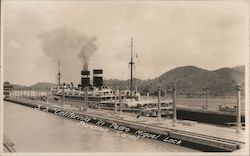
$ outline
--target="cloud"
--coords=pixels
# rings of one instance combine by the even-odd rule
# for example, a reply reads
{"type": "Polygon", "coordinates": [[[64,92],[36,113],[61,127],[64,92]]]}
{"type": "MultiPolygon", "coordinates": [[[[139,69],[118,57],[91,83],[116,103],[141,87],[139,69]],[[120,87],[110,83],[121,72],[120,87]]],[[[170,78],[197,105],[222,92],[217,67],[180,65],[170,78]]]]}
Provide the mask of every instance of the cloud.
{"type": "MultiPolygon", "coordinates": [[[[134,36],[134,50],[139,56],[136,62],[136,76],[142,79],[153,78],[177,66],[192,65],[211,70],[226,66],[234,66],[244,63],[244,53],[247,48],[246,39],[248,18],[246,12],[247,8],[243,3],[219,2],[182,2],[174,3],[160,1],[156,2],[100,2],[96,3],[84,1],[62,2],[51,1],[41,2],[19,2],[15,1],[6,5],[4,22],[5,26],[5,65],[7,68],[5,77],[10,78],[24,68],[29,65],[35,68],[28,71],[22,74],[42,75],[54,81],[51,77],[55,77],[56,67],[60,58],[64,81],[80,82],[80,71],[85,61],[81,62],[79,56],[79,52],[92,51],[90,55],[80,55],[84,58],[89,58],[89,66],[90,70],[95,67],[103,68],[105,78],[111,78],[126,79],[129,77],[128,64],[130,53],[130,38],[134,36]],[[90,46],[83,46],[83,43],[89,43],[90,46]],[[45,68],[41,70],[41,63],[45,68]],[[16,64],[15,69],[11,64],[16,64]]],[[[27,77],[16,80],[24,82],[27,77]]],[[[31,81],[40,81],[37,75],[37,79],[31,81]]]]}

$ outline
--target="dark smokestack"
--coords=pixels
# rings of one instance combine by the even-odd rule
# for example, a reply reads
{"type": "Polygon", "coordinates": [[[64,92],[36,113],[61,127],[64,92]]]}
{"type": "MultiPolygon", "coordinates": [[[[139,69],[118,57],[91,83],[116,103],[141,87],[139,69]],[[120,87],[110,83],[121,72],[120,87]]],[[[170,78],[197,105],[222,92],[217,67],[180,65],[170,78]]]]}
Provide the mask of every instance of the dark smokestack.
{"type": "Polygon", "coordinates": [[[90,81],[89,74],[90,76],[90,71],[86,70],[82,70],[81,73],[81,84],[82,88],[89,86],[90,86],[90,81]]]}
{"type": "Polygon", "coordinates": [[[103,72],[102,69],[94,69],[93,72],[93,86],[98,87],[103,86],[103,75],[102,77],[103,72]]]}

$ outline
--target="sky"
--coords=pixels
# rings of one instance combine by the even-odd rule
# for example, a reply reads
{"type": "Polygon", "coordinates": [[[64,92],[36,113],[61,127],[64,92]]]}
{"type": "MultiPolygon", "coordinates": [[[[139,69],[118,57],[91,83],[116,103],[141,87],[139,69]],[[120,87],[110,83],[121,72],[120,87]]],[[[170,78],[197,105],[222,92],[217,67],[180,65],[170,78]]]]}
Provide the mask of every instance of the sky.
{"type": "Polygon", "coordinates": [[[130,77],[129,67],[131,40],[133,36],[133,49],[135,57],[135,68],[134,73],[136,78],[145,79],[151,79],[159,76],[165,72],[180,66],[192,65],[209,70],[214,70],[223,67],[232,67],[245,64],[248,51],[248,5],[248,1],[128,1],[54,1],[30,1],[5,1],[3,4],[3,28],[4,50],[3,54],[4,62],[4,81],[8,81],[15,84],[30,85],[40,82],[57,82],[57,74],[59,67],[59,61],[63,81],[66,82],[80,83],[80,72],[83,68],[84,61],[79,58],[81,52],[85,53],[89,60],[88,67],[90,71],[95,68],[99,68],[103,69],[105,79],[120,79],[125,80],[130,77]]]}

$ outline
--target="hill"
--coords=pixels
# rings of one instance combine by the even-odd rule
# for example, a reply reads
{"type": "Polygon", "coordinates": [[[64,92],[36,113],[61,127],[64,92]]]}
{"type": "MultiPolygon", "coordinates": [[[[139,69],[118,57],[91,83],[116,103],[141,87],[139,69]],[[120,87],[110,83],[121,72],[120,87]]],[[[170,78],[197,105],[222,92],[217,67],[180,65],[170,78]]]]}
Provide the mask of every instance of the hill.
{"type": "Polygon", "coordinates": [[[53,83],[43,82],[39,82],[35,84],[28,87],[35,89],[39,88],[39,89],[43,90],[47,90],[54,86],[55,86],[57,85],[53,83]]]}
{"type": "MultiPolygon", "coordinates": [[[[232,95],[235,94],[235,88],[236,84],[240,84],[244,87],[244,77],[245,73],[244,70],[244,66],[239,66],[232,68],[222,68],[212,71],[207,70],[193,66],[181,66],[183,67],[178,67],[166,72],[152,80],[144,80],[134,79],[139,91],[143,94],[146,94],[146,92],[150,92],[152,94],[156,94],[158,87],[167,88],[171,83],[175,83],[177,90],[177,94],[182,95],[197,95],[199,96],[205,94],[204,89],[209,87],[209,92],[211,95],[218,96],[232,95]]],[[[109,86],[115,86],[119,85],[123,88],[128,88],[129,81],[107,80],[103,83],[109,86]]]]}
{"type": "Polygon", "coordinates": [[[47,90],[56,85],[57,84],[45,82],[39,82],[35,84],[30,86],[26,86],[17,84],[12,84],[8,82],[4,82],[7,83],[8,83],[14,87],[12,88],[18,88],[23,89],[27,88],[36,89],[45,90],[43,91],[47,90]]]}
{"type": "MultiPolygon", "coordinates": [[[[148,91],[149,93],[156,95],[159,86],[163,90],[173,83],[177,84],[176,85],[176,90],[178,95],[185,95],[183,96],[190,95],[201,96],[205,94],[204,88],[209,88],[209,94],[215,96],[228,96],[236,94],[235,88],[236,84],[240,84],[244,90],[245,80],[245,66],[238,66],[231,68],[222,68],[212,71],[193,66],[181,66],[183,67],[178,67],[164,73],[158,77],[151,79],[146,80],[134,79],[133,81],[136,85],[138,90],[142,95],[146,95],[148,91]]],[[[110,80],[104,80],[104,85],[116,88],[119,86],[123,89],[129,89],[129,85],[130,81],[128,80],[108,79],[110,80]]],[[[38,88],[41,90],[46,90],[56,85],[57,84],[51,83],[43,82],[39,82],[31,86],[27,86],[13,85],[14,87],[21,88],[29,87],[32,88],[38,88]]],[[[244,92],[241,93],[244,95],[244,92]]]]}

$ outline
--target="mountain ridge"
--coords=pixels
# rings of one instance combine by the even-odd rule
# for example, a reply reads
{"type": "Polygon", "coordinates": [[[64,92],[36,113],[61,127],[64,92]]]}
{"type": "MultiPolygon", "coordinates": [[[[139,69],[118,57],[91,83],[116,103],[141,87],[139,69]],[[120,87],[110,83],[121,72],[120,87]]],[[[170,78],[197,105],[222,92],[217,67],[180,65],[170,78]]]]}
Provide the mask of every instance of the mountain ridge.
{"type": "MultiPolygon", "coordinates": [[[[176,83],[176,90],[178,95],[204,95],[204,89],[209,87],[209,94],[216,96],[235,95],[235,87],[237,84],[241,84],[244,90],[245,80],[245,65],[233,67],[231,68],[225,67],[214,70],[208,70],[204,69],[194,66],[183,66],[177,67],[168,71],[153,79],[143,80],[134,78],[134,84],[136,84],[138,90],[141,94],[146,95],[148,91],[152,94],[156,95],[159,87],[163,90],[172,83],[176,83]]],[[[104,79],[104,85],[117,88],[119,85],[121,89],[128,89],[130,80],[108,79],[104,79]]],[[[39,88],[42,90],[46,90],[56,85],[55,83],[39,82],[30,86],[26,86],[14,85],[14,87],[22,87],[39,88]]]]}
{"type": "MultiPolygon", "coordinates": [[[[158,87],[165,88],[171,84],[175,82],[177,90],[177,94],[188,95],[204,95],[204,88],[209,88],[210,94],[215,96],[234,95],[236,90],[234,89],[237,84],[241,84],[244,90],[244,84],[245,67],[243,64],[242,66],[238,66],[230,68],[225,67],[214,70],[208,70],[204,69],[194,66],[185,66],[177,67],[168,71],[153,79],[145,80],[135,79],[135,83],[137,84],[138,89],[142,94],[146,94],[148,91],[152,94],[157,94],[158,87]]],[[[116,85],[121,85],[124,89],[124,86],[128,86],[129,81],[127,80],[125,85],[123,80],[120,84],[116,82],[116,85]]],[[[105,85],[113,86],[111,80],[105,80],[105,85]]]]}

